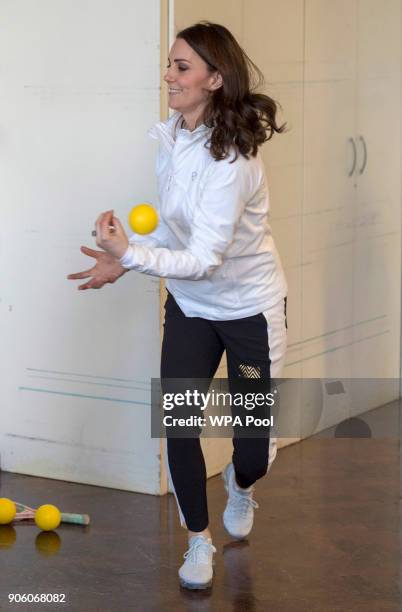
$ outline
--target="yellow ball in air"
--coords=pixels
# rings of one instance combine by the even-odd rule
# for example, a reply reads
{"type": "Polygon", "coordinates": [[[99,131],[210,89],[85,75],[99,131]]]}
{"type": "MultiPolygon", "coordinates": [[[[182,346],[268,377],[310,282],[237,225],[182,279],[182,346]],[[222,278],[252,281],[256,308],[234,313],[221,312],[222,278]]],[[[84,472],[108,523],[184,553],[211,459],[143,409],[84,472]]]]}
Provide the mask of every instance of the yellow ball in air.
{"type": "Polygon", "coordinates": [[[133,207],[130,213],[129,212],[128,222],[133,232],[144,235],[154,231],[158,224],[158,216],[156,210],[149,204],[144,203],[133,207]]]}

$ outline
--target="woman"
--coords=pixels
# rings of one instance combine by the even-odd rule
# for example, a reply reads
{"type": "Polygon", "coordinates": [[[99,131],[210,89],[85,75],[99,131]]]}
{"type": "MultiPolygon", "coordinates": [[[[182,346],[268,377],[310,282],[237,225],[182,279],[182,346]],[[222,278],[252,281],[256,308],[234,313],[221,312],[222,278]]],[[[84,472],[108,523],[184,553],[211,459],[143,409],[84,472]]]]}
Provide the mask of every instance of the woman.
{"type": "MultiPolygon", "coordinates": [[[[166,304],[161,366],[161,381],[191,378],[212,379],[225,350],[227,357],[229,380],[279,377],[286,351],[286,303],[287,285],[267,220],[269,206],[268,187],[258,147],[276,132],[283,132],[285,125],[278,127],[275,121],[277,105],[269,96],[252,92],[250,80],[253,68],[262,76],[229,31],[223,26],[204,21],[179,32],[170,52],[165,80],[169,89],[169,107],[175,111],[168,121],[157,123],[148,134],[160,141],[156,168],[159,190],[159,226],[152,235],[127,237],[119,220],[109,211],[101,214],[96,221],[97,244],[104,251],[94,251],[82,246],[82,251],[98,260],[92,269],[67,277],[73,279],[92,277],[78,289],[99,288],[114,281],[131,269],[167,279],[168,298],[166,304]]],[[[189,547],[179,573],[181,584],[189,588],[205,588],[211,584],[214,547],[208,525],[205,464],[198,435],[188,438],[167,437],[168,464],[182,525],[188,529],[189,547]]],[[[276,454],[276,440],[268,435],[257,439],[233,437],[233,458],[222,474],[229,499],[222,519],[226,529],[234,538],[244,538],[252,529],[254,508],[259,506],[253,498],[254,483],[267,472],[276,454]]]]}

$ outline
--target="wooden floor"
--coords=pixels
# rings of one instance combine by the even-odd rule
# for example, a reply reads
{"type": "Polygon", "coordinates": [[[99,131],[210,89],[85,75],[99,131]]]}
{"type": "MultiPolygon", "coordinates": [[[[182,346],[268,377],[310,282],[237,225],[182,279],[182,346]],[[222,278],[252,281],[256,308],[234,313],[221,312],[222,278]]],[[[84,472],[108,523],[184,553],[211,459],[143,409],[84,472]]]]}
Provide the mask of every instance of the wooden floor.
{"type": "MultiPolygon", "coordinates": [[[[211,527],[217,552],[213,587],[207,591],[187,591],[179,586],[176,574],[186,548],[186,533],[180,526],[173,496],[158,497],[1,472],[0,495],[34,505],[52,502],[62,509],[89,513],[93,523],[88,527],[63,525],[54,533],[40,533],[33,522],[0,528],[0,610],[56,610],[168,612],[194,611],[275,612],[401,612],[401,533],[400,512],[401,484],[399,428],[400,405],[393,403],[371,413],[388,433],[386,438],[334,437],[333,430],[281,450],[269,475],[257,483],[255,498],[259,503],[253,531],[248,540],[235,543],[224,531],[221,518],[226,499],[220,476],[207,481],[211,527]],[[66,593],[66,604],[8,604],[8,593],[66,593]]],[[[367,428],[359,429],[354,422],[352,435],[367,435],[367,428]]]]}

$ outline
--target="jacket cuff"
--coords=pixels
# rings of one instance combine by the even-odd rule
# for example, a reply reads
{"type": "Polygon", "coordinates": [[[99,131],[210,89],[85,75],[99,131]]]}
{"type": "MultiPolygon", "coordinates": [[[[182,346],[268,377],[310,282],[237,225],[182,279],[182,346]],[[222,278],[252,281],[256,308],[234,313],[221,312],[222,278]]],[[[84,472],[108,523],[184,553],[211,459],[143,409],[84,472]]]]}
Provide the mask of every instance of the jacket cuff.
{"type": "Polygon", "coordinates": [[[127,269],[131,269],[134,265],[135,261],[135,254],[133,246],[129,245],[126,251],[123,256],[119,259],[120,264],[125,268],[127,269]]]}

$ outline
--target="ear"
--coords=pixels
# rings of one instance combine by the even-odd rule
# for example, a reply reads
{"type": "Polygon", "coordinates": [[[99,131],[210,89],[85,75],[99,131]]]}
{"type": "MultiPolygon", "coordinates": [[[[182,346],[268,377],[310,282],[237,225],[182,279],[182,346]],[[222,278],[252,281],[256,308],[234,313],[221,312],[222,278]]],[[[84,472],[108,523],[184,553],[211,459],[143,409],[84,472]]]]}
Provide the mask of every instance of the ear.
{"type": "Polygon", "coordinates": [[[223,80],[221,75],[218,71],[214,74],[212,82],[210,86],[210,90],[213,91],[214,91],[220,88],[223,84],[223,80]]]}

